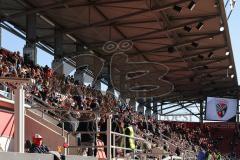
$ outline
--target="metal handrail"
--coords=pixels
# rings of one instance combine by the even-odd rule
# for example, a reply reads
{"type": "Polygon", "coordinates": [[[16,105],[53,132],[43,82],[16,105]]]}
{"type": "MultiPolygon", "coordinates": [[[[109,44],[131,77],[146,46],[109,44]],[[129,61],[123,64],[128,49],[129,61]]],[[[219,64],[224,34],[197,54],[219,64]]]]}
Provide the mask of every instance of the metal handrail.
{"type": "MultiPolygon", "coordinates": [[[[159,143],[160,140],[152,137],[148,135],[145,134],[145,136],[146,137],[152,140],[152,141],[156,141],[154,142],[159,143]]],[[[165,139],[161,139],[164,141],[173,146],[177,148],[178,147],[174,144],[165,139]]],[[[166,137],[169,139],[172,139],[168,137],[161,133],[161,136],[166,137]]],[[[139,134],[144,134],[143,132],[139,130],[137,131],[141,133],[139,134]]]]}
{"type": "Polygon", "coordinates": [[[148,142],[148,141],[142,138],[136,137],[132,137],[128,135],[123,134],[115,132],[111,132],[112,134],[125,137],[129,138],[133,138],[134,139],[143,141],[148,142]]]}
{"type": "MultiPolygon", "coordinates": [[[[145,137],[152,140],[153,141],[157,143],[161,142],[159,141],[161,140],[157,139],[145,134],[145,137]]],[[[183,150],[184,150],[184,155],[183,155],[185,158],[186,152],[190,152],[190,153],[194,154],[196,153],[190,150],[187,150],[182,147],[179,148],[183,150]]],[[[175,147],[176,150],[177,146],[165,139],[161,139],[168,144],[173,145],[171,146],[175,147]]],[[[161,132],[161,136],[164,136],[169,139],[171,139],[171,138],[166,136],[167,135],[163,135],[161,132]]],[[[144,133],[139,130],[137,131],[141,133],[139,134],[143,134],[144,133]]]]}
{"type": "MultiPolygon", "coordinates": [[[[29,100],[32,101],[33,101],[39,105],[41,107],[33,107],[29,109],[38,109],[40,108],[43,113],[43,110],[52,111],[52,110],[55,111],[61,111],[59,112],[68,111],[70,110],[59,108],[54,107],[48,104],[44,101],[38,97],[34,95],[30,94],[32,95],[30,96],[34,98],[29,100]],[[37,101],[36,101],[33,99],[37,99],[37,101]]],[[[95,121],[97,117],[97,112],[95,112],[88,110],[78,110],[77,112],[80,114],[92,114],[94,115],[94,119],[82,120],[80,121],[83,122],[95,121]]],[[[54,113],[57,118],[61,119],[61,122],[69,122],[71,121],[64,120],[64,115],[61,115],[63,116],[56,114],[58,113],[54,113]]],[[[99,113],[101,113],[100,111],[99,113]]]]}

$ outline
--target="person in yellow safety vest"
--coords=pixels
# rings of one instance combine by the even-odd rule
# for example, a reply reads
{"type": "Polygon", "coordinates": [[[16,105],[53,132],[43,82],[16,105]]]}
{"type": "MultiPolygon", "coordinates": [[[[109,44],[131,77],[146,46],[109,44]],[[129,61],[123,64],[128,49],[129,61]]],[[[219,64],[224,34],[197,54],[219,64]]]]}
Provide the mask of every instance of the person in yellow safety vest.
{"type": "Polygon", "coordinates": [[[126,148],[130,148],[132,150],[127,150],[126,153],[129,153],[136,149],[134,137],[134,130],[129,119],[125,119],[124,122],[124,129],[125,127],[124,132],[124,134],[129,136],[132,137],[134,138],[132,138],[126,137],[126,148]]]}

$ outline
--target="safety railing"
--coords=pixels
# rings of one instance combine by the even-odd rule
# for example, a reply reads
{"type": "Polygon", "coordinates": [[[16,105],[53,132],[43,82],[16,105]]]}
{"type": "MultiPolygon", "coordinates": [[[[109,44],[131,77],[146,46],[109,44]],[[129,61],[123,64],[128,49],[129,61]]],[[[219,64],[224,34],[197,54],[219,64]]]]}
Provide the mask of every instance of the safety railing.
{"type": "Polygon", "coordinates": [[[94,149],[105,148],[106,153],[105,153],[108,160],[117,159],[124,157],[124,159],[134,159],[134,157],[138,157],[138,159],[140,159],[144,160],[149,158],[150,157],[158,158],[162,157],[162,153],[156,154],[158,153],[152,153],[143,146],[147,144],[147,143],[151,145],[152,145],[150,141],[147,141],[147,140],[140,137],[134,136],[133,137],[128,135],[112,131],[112,117],[110,114],[107,120],[107,130],[105,131],[99,131],[97,130],[76,132],[75,134],[82,134],[80,135],[86,134],[103,135],[105,134],[107,138],[107,143],[104,144],[99,146],[97,143],[89,143],[85,143],[75,146],[70,145],[69,142],[69,135],[72,133],[68,133],[67,144],[68,142],[67,154],[69,153],[71,149],[82,149],[87,148],[94,149]],[[127,146],[126,145],[126,138],[133,139],[134,143],[137,144],[135,149],[132,149],[127,146]]]}
{"type": "MultiPolygon", "coordinates": [[[[167,144],[165,145],[172,146],[170,147],[174,149],[170,152],[174,153],[178,146],[177,146],[169,141],[172,139],[161,133],[160,133],[161,135],[159,139],[157,139],[153,137],[143,133],[142,131],[138,130],[137,132],[141,133],[139,134],[144,134],[145,137],[152,142],[159,144],[163,146],[164,144],[165,143],[167,144]]],[[[196,153],[195,152],[184,148],[183,146],[180,146],[179,149],[184,152],[182,156],[181,156],[183,159],[194,160],[196,156],[195,157],[196,153]]]]}
{"type": "Polygon", "coordinates": [[[0,95],[4,96],[3,97],[8,99],[11,100],[13,99],[13,95],[11,91],[9,91],[9,87],[5,84],[2,82],[0,82],[0,95]]]}

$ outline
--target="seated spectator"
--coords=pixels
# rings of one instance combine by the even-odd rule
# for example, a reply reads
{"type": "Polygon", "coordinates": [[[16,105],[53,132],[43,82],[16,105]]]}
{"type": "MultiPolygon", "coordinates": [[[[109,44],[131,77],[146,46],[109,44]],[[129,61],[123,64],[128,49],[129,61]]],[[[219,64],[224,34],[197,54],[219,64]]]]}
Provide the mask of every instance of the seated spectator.
{"type": "Polygon", "coordinates": [[[175,151],[176,155],[178,156],[182,155],[181,154],[179,147],[177,147],[175,151]]]}
{"type": "Polygon", "coordinates": [[[30,153],[49,153],[49,151],[48,147],[43,145],[42,139],[43,139],[41,135],[37,134],[36,133],[33,137],[33,141],[32,145],[29,150],[30,153]]]}

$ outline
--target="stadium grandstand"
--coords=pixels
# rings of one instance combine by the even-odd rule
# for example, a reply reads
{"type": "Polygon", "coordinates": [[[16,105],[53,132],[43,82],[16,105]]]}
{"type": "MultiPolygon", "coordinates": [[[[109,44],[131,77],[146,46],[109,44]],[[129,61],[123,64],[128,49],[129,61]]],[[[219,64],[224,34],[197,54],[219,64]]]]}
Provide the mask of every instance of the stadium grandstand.
{"type": "Polygon", "coordinates": [[[143,160],[240,160],[240,138],[239,91],[236,61],[232,47],[228,21],[234,13],[237,0],[59,0],[0,0],[0,160],[130,160],[134,159],[143,160]],[[3,43],[19,46],[18,42],[3,34],[10,33],[24,42],[24,46],[14,50],[4,47],[3,43]],[[39,57],[39,51],[45,53],[39,57]],[[43,63],[39,64],[39,58],[43,63]],[[52,65],[46,65],[50,61],[52,65]],[[51,61],[49,55],[53,57],[51,61]]]}

